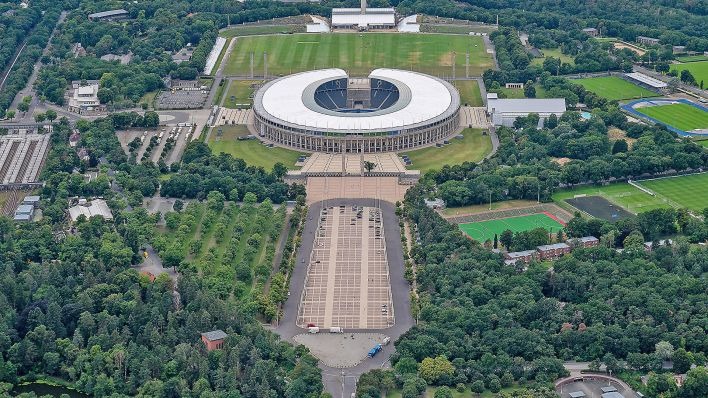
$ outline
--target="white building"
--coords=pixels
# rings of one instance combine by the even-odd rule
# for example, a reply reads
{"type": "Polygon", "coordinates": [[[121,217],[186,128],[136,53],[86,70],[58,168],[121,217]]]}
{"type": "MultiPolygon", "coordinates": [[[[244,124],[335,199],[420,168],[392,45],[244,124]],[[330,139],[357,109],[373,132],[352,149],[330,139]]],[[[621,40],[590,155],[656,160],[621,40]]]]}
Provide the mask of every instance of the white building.
{"type": "Polygon", "coordinates": [[[361,0],[361,8],[334,8],[332,11],[331,25],[333,29],[355,29],[360,30],[383,29],[392,29],[396,28],[396,16],[394,8],[367,8],[366,0],[361,0]]]}
{"type": "Polygon", "coordinates": [[[83,85],[79,82],[73,82],[72,85],[73,91],[72,95],[69,99],[69,111],[81,114],[84,114],[99,110],[103,108],[101,105],[97,95],[99,89],[99,85],[98,81],[92,81],[85,85],[83,85]]]}
{"type": "Polygon", "coordinates": [[[538,114],[543,121],[552,114],[560,117],[566,110],[565,98],[543,99],[530,98],[524,99],[500,99],[495,96],[487,96],[487,112],[490,116],[495,126],[505,126],[509,127],[513,126],[515,120],[519,117],[525,117],[532,113],[538,114]]]}
{"type": "Polygon", "coordinates": [[[80,215],[84,215],[87,219],[93,216],[101,216],[106,220],[112,220],[113,218],[112,214],[105,200],[101,199],[97,199],[90,201],[86,201],[86,199],[80,199],[77,205],[69,208],[69,215],[72,222],[76,222],[80,215]]]}

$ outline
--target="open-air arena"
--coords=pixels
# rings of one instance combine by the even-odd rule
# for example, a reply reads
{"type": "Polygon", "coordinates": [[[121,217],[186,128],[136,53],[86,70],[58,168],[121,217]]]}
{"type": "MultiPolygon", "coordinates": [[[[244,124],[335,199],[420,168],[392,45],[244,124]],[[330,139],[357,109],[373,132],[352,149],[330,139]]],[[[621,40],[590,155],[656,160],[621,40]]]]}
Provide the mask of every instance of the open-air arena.
{"type": "Polygon", "coordinates": [[[454,87],[442,79],[416,72],[392,69],[375,69],[367,76],[351,77],[343,69],[326,69],[299,73],[271,81],[257,91],[254,101],[255,130],[262,139],[283,146],[298,150],[334,153],[371,153],[409,150],[439,142],[456,133],[459,125],[460,96],[454,87]]]}

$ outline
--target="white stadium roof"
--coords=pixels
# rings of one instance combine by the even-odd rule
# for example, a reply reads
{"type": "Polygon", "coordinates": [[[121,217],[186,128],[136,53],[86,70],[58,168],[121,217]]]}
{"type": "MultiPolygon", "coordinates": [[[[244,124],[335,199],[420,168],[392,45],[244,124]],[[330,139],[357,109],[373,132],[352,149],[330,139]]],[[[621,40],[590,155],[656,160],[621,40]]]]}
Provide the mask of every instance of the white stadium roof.
{"type": "Polygon", "coordinates": [[[394,8],[367,8],[364,14],[362,13],[360,8],[336,8],[332,10],[332,26],[351,26],[356,25],[361,27],[365,27],[370,25],[375,26],[387,25],[392,26],[396,25],[394,8]]]}
{"type": "Polygon", "coordinates": [[[459,109],[459,96],[452,86],[437,78],[419,73],[401,70],[387,69],[375,69],[368,77],[394,82],[402,93],[399,103],[389,109],[368,114],[340,114],[316,111],[306,93],[312,92],[313,86],[336,79],[349,78],[343,69],[326,69],[300,73],[284,77],[271,82],[257,92],[255,104],[255,112],[264,112],[282,122],[306,129],[334,131],[377,131],[404,128],[442,116],[451,109],[459,109]]]}
{"type": "Polygon", "coordinates": [[[655,88],[667,88],[668,84],[660,80],[644,74],[637,72],[627,73],[625,75],[635,80],[648,85],[655,88]]]}

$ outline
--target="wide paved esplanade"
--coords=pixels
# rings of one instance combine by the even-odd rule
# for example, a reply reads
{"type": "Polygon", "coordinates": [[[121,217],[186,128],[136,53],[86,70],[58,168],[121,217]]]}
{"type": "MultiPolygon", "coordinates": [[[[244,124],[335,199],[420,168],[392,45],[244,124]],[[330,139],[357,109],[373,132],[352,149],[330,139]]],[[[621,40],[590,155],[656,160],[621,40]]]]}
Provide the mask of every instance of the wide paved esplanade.
{"type": "Polygon", "coordinates": [[[254,102],[255,120],[255,130],[262,139],[284,146],[306,151],[336,153],[369,153],[407,150],[436,143],[454,135],[459,127],[460,96],[456,89],[448,83],[435,77],[415,72],[390,69],[376,69],[366,78],[350,78],[342,69],[326,69],[295,74],[269,82],[256,93],[254,102]]]}

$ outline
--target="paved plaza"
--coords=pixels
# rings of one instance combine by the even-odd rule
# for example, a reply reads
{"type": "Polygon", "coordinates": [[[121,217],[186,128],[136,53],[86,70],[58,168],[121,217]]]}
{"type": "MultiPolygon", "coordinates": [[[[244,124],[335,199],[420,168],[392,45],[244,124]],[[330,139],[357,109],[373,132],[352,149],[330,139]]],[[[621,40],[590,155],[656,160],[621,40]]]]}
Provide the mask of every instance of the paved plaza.
{"type": "Polygon", "coordinates": [[[322,208],[317,216],[319,220],[298,313],[297,326],[304,327],[313,324],[321,328],[340,327],[346,330],[357,329],[383,329],[394,325],[394,317],[381,209],[372,207],[342,205],[322,208]]]}

